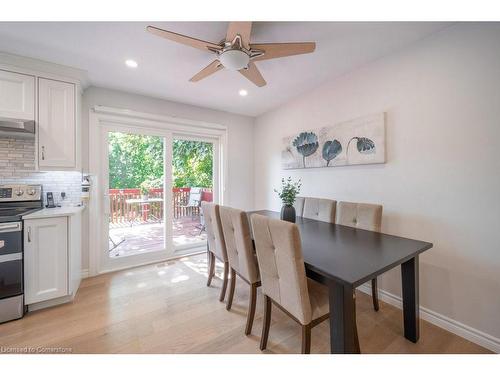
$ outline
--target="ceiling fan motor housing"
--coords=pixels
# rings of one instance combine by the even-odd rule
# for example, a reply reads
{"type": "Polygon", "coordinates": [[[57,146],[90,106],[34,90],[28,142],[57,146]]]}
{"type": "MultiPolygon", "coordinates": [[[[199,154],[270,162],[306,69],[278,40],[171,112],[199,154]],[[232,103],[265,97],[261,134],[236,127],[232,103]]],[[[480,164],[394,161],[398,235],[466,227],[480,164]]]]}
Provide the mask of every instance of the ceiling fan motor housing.
{"type": "Polygon", "coordinates": [[[247,53],[240,49],[229,49],[223,51],[219,56],[219,60],[224,67],[230,70],[237,71],[243,69],[247,67],[250,61],[250,57],[247,53]]]}

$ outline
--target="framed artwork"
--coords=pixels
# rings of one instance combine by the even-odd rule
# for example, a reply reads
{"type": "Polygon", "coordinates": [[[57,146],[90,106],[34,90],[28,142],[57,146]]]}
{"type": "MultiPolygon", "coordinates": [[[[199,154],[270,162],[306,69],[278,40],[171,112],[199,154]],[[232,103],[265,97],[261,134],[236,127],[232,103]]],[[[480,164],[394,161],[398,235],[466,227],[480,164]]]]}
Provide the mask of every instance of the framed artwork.
{"type": "Polygon", "coordinates": [[[312,130],[308,130],[283,138],[283,147],[281,155],[283,169],[295,169],[342,166],[365,164],[374,164],[385,163],[385,113],[380,113],[312,130]]]}

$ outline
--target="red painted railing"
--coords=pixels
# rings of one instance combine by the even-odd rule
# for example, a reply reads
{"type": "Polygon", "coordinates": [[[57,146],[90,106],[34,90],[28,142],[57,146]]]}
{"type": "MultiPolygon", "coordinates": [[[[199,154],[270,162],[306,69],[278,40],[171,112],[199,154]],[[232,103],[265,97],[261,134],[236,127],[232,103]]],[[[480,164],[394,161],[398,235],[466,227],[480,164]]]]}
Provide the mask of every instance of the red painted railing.
{"type": "MultiPolygon", "coordinates": [[[[152,202],[145,204],[130,204],[125,201],[132,199],[140,199],[142,195],[140,189],[136,188],[130,189],[109,189],[110,205],[110,224],[116,225],[127,224],[133,222],[146,222],[159,220],[163,218],[163,201],[156,202],[152,202]]],[[[199,208],[192,209],[184,207],[189,202],[190,187],[172,188],[172,210],[174,218],[177,218],[189,215],[199,215],[199,208]]],[[[201,201],[213,201],[213,194],[211,188],[202,188],[201,201]]],[[[150,198],[164,198],[164,192],[162,188],[157,189],[150,189],[148,196],[150,198]]]]}

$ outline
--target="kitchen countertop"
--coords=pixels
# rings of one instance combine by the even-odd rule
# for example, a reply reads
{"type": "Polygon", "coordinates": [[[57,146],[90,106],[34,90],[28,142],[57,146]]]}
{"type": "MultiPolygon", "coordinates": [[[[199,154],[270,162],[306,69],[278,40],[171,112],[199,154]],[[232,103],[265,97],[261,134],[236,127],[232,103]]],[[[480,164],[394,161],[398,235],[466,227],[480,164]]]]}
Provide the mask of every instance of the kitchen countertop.
{"type": "Polygon", "coordinates": [[[85,209],[85,206],[63,206],[65,207],[48,208],[44,208],[41,210],[22,216],[23,219],[36,219],[56,217],[71,216],[81,212],[85,209]]]}

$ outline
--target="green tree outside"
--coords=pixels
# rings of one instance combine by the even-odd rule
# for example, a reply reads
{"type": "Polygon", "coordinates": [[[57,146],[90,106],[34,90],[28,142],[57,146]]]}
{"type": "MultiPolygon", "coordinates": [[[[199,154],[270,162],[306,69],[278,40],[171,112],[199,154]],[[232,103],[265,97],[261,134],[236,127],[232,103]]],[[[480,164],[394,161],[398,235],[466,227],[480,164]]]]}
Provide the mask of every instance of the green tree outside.
{"type": "MultiPolygon", "coordinates": [[[[164,146],[162,137],[128,134],[117,132],[110,132],[108,137],[109,145],[109,188],[116,189],[139,188],[144,182],[151,187],[162,188],[163,176],[164,146]]],[[[173,187],[201,187],[212,188],[213,180],[213,144],[205,142],[182,140],[174,140],[172,149],[173,155],[172,165],[173,173],[173,187]]]]}

